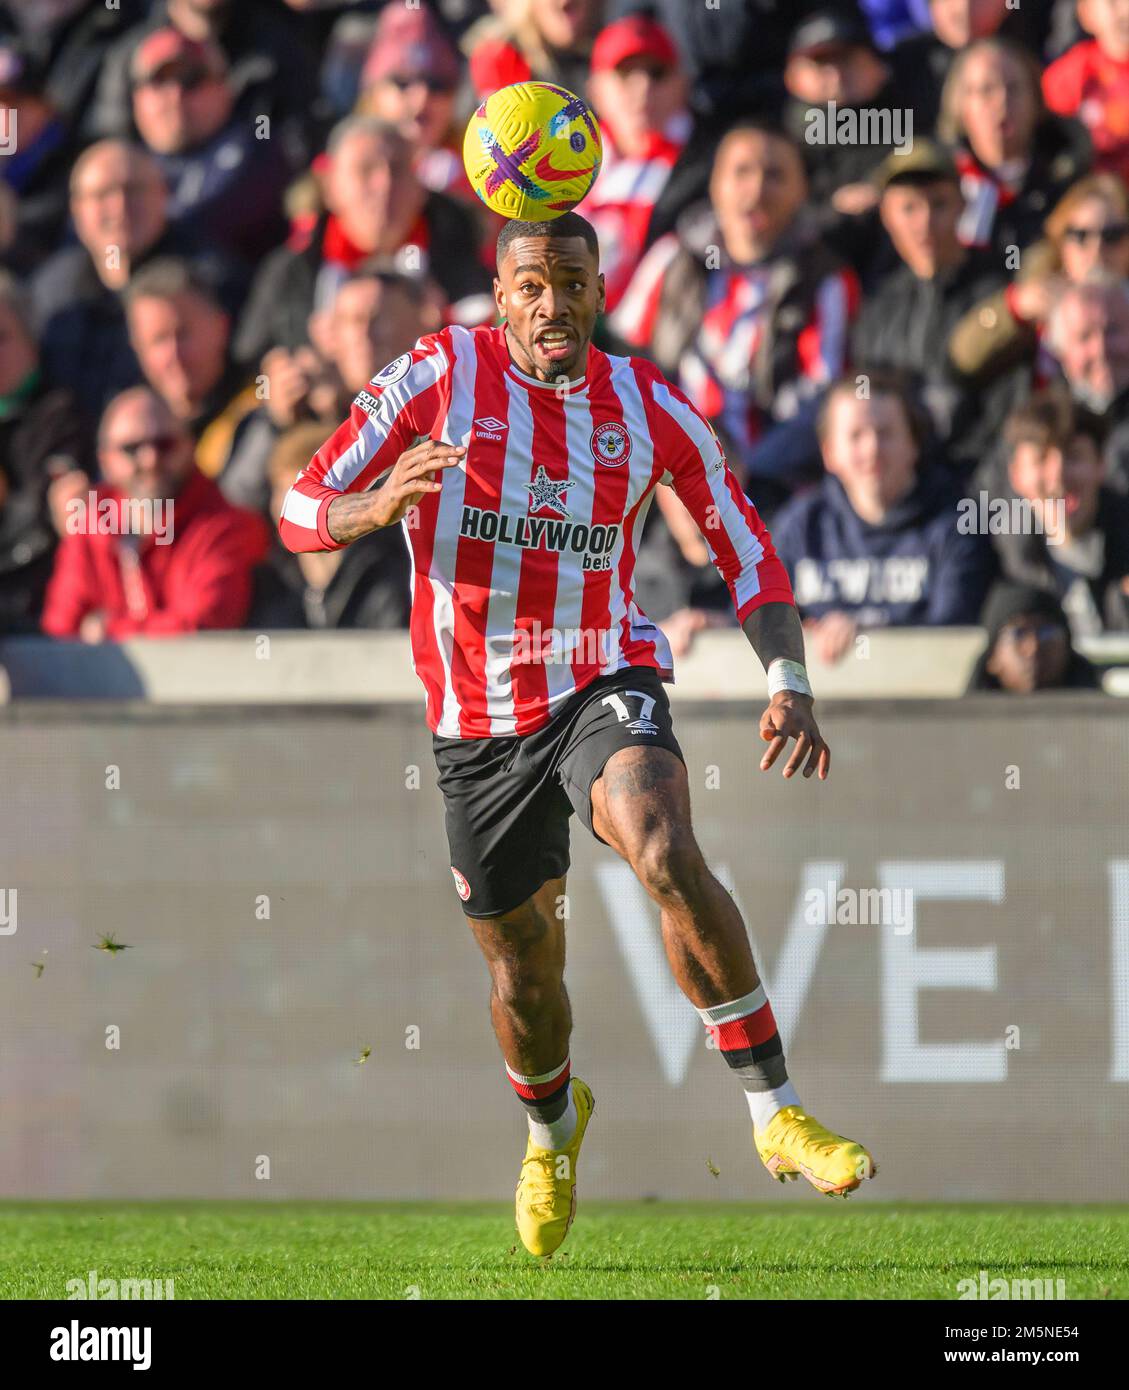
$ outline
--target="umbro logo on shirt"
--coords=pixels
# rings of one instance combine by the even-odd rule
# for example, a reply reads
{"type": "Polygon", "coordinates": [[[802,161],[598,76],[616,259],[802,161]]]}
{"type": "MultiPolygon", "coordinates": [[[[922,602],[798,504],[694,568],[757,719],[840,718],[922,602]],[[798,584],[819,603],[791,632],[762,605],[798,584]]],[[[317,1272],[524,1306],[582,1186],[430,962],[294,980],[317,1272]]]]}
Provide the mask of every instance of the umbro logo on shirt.
{"type": "Polygon", "coordinates": [[[491,416],[477,418],[473,421],[474,429],[474,438],[498,441],[502,439],[502,432],[507,429],[506,423],[491,416]]]}

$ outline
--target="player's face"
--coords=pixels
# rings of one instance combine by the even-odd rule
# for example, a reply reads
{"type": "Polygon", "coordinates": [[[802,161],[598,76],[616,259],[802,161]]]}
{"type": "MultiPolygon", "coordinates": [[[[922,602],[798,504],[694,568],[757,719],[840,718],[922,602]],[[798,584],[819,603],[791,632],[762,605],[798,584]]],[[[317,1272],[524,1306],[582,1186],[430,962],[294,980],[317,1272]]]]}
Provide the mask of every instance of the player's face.
{"type": "Polygon", "coordinates": [[[529,237],[516,239],[507,249],[494,282],[497,311],[507,320],[510,352],[519,368],[542,380],[572,379],[582,375],[596,318],[605,303],[604,281],[596,260],[582,238],[529,237]]]}

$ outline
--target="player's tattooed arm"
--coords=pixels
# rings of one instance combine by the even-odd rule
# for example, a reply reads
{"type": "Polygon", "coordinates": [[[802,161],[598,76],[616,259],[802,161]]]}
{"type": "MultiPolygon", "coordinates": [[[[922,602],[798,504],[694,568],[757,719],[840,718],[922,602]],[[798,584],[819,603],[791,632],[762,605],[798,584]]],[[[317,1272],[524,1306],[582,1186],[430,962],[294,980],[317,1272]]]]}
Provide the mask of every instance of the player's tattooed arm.
{"type": "MultiPolygon", "coordinates": [[[[792,690],[780,690],[773,695],[760,721],[760,738],[769,745],[761,760],[761,771],[771,768],[792,738],[795,746],[783,769],[784,778],[789,779],[802,767],[805,780],[818,771],[820,780],[825,780],[830,770],[830,749],[814,718],[812,697],[792,690]]],[[[793,604],[766,603],[751,613],[743,622],[743,629],[766,671],[774,660],[782,659],[804,663],[804,641],[801,620],[793,604]]]]}
{"type": "Polygon", "coordinates": [[[364,493],[343,494],[332,501],[326,514],[326,525],[332,538],[341,543],[351,542],[377,529],[398,523],[426,493],[441,491],[438,472],[462,463],[466,451],[465,447],[427,439],[403,452],[379,486],[364,493]]]}
{"type": "Polygon", "coordinates": [[[381,526],[374,506],[376,494],[371,493],[356,494],[343,494],[332,501],[326,515],[326,526],[333,539],[341,543],[353,542],[381,526]]]}

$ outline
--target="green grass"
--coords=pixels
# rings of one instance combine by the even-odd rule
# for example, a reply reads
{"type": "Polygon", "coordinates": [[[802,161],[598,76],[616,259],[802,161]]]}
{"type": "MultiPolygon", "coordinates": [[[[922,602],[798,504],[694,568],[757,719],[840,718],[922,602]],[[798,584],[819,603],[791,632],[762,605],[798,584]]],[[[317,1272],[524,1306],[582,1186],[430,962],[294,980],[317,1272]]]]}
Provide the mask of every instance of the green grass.
{"type": "Polygon", "coordinates": [[[0,1298],[63,1298],[67,1281],[97,1269],[99,1278],[173,1278],[176,1298],[408,1298],[483,1298],[731,1298],[954,1299],[957,1281],[986,1269],[989,1277],[1065,1279],[1067,1298],[1129,1298],[1129,1207],[832,1204],[816,1200],[803,1206],[585,1202],[562,1252],[542,1265],[516,1246],[511,1210],[496,1204],[226,1203],[0,1203],[0,1298]]]}

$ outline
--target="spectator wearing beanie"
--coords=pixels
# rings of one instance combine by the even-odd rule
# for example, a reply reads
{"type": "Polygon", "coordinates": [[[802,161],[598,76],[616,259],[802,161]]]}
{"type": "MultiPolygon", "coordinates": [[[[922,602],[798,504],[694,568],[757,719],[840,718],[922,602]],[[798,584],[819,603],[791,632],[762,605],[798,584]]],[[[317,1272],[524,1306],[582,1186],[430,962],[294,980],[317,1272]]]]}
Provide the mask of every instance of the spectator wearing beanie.
{"type": "Polygon", "coordinates": [[[1012,581],[1003,581],[993,587],[984,608],[980,623],[987,631],[987,646],[974,667],[966,693],[1030,694],[1035,692],[1101,689],[1097,673],[1093,665],[1072,648],[1068,623],[1057,598],[1046,590],[1012,581]]]}
{"type": "Polygon", "coordinates": [[[459,54],[427,7],[408,9],[392,4],[381,12],[361,73],[355,112],[394,123],[410,146],[416,175],[426,188],[476,202],[462,163],[461,140],[455,133],[455,100],[460,80],[459,54]]]}
{"type": "Polygon", "coordinates": [[[1016,378],[1001,377],[991,390],[973,390],[954,368],[947,347],[952,330],[969,309],[1007,284],[1007,271],[1001,258],[984,251],[973,251],[962,245],[958,231],[964,208],[958,173],[949,155],[934,142],[916,138],[910,151],[889,156],[876,175],[881,191],[879,214],[900,261],[864,299],[852,342],[854,364],[863,372],[886,369],[914,373],[938,434],[945,441],[951,462],[963,472],[971,469],[985,453],[1021,385],[1016,378]]]}

